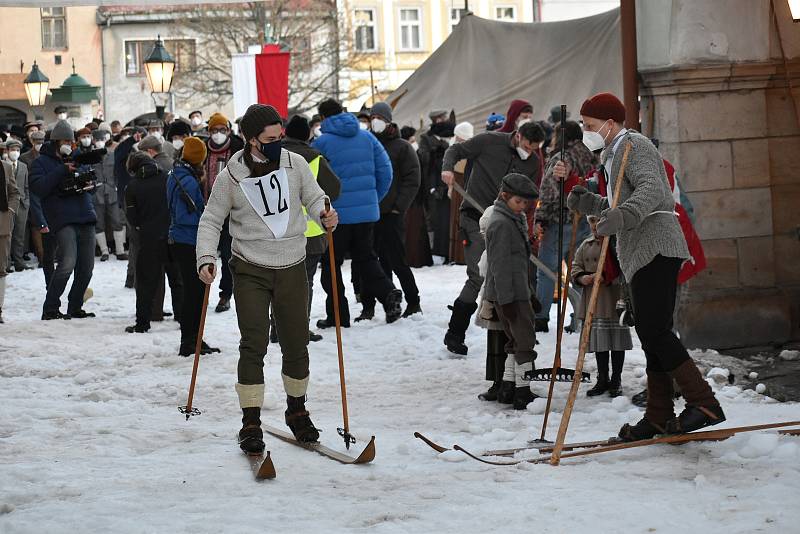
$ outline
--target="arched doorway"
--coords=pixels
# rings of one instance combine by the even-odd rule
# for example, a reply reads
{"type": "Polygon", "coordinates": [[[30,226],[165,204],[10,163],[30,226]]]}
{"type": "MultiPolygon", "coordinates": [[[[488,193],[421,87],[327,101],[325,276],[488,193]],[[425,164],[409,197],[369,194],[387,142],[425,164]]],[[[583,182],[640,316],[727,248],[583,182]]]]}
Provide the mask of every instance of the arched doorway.
{"type": "Polygon", "coordinates": [[[0,124],[15,125],[24,125],[27,121],[27,114],[24,112],[15,108],[7,106],[0,106],[0,124]]]}

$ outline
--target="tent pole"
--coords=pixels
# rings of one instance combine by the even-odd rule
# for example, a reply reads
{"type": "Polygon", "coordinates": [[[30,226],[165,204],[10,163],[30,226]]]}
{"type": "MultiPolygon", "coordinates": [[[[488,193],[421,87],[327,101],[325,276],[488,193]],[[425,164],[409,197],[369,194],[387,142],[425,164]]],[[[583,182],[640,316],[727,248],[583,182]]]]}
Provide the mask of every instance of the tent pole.
{"type": "Polygon", "coordinates": [[[640,130],[639,111],[639,104],[638,99],[639,95],[638,78],[637,49],[636,24],[635,0],[620,0],[621,29],[624,102],[626,109],[626,116],[625,127],[640,130]]]}

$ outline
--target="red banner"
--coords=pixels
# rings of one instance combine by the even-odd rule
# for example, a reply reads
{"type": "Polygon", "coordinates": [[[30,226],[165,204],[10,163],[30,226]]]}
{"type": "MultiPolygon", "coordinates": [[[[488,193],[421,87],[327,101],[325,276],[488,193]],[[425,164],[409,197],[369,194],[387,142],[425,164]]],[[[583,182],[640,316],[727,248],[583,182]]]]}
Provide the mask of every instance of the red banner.
{"type": "Polygon", "coordinates": [[[288,83],[290,59],[290,52],[280,52],[279,45],[265,45],[261,54],[255,55],[256,84],[259,103],[274,106],[282,117],[286,118],[288,114],[288,83]]]}

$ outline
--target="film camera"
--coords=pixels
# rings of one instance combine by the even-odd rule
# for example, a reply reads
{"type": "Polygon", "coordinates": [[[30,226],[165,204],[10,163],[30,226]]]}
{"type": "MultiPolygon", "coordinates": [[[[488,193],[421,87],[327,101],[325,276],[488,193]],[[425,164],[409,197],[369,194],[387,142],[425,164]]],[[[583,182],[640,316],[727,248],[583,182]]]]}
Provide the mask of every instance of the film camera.
{"type": "Polygon", "coordinates": [[[81,153],[67,161],[76,166],[77,170],[68,172],[68,177],[61,183],[61,195],[66,196],[76,194],[80,194],[93,191],[96,186],[96,176],[95,171],[91,166],[102,162],[103,158],[107,153],[107,149],[101,149],[87,152],[81,153]]]}

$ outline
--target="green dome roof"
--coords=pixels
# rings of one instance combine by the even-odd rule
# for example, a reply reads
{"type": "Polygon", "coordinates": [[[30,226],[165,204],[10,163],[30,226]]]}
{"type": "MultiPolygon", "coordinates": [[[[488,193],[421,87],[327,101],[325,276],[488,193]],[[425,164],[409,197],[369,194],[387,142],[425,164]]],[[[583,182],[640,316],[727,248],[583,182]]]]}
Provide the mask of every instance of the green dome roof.
{"type": "Polygon", "coordinates": [[[76,73],[73,73],[63,82],[62,87],[91,87],[87,80],[86,80],[81,76],[76,73]]]}

